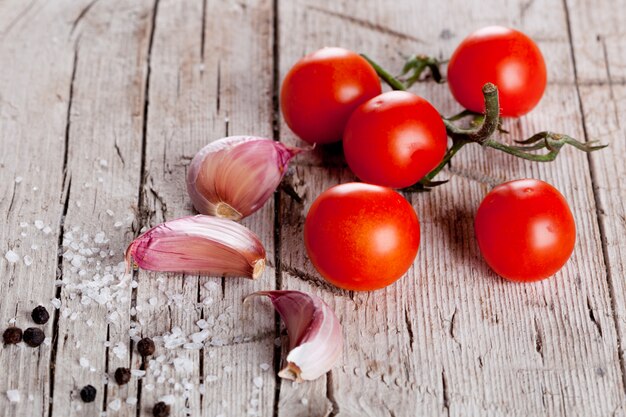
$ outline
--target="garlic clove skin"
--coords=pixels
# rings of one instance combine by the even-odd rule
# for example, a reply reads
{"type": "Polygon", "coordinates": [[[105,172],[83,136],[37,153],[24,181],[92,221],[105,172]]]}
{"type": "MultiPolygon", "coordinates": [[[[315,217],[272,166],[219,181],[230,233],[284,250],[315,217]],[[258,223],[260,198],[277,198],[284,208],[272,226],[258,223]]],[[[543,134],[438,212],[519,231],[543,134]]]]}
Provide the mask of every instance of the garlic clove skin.
{"type": "Polygon", "coordinates": [[[282,378],[301,382],[307,380],[314,380],[328,372],[341,354],[343,347],[343,340],[342,327],[337,317],[330,307],[319,297],[299,291],[277,290],[273,291],[262,291],[251,294],[245,298],[262,295],[269,297],[273,305],[285,323],[289,338],[289,352],[286,359],[287,365],[277,374],[282,378]]]}
{"type": "Polygon", "coordinates": [[[199,213],[236,220],[246,217],[261,208],[272,195],[282,180],[290,160],[304,150],[287,146],[279,142],[264,138],[245,136],[233,136],[220,139],[209,144],[203,148],[194,156],[189,167],[187,177],[187,190],[194,206],[199,213]]]}
{"type": "Polygon", "coordinates": [[[265,249],[257,236],[247,228],[233,221],[204,215],[196,215],[169,221],[155,226],[138,237],[128,246],[125,256],[129,271],[133,260],[142,269],[165,272],[176,272],[214,276],[223,276],[244,277],[255,279],[261,275],[265,267],[265,249]]]}

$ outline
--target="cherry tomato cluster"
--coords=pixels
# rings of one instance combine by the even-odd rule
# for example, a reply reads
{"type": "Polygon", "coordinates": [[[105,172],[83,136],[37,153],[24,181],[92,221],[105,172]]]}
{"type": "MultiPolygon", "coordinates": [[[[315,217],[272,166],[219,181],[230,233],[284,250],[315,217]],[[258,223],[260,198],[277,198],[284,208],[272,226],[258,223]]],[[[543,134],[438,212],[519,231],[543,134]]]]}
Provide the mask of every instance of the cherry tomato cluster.
{"type": "MultiPolygon", "coordinates": [[[[447,82],[453,97],[467,109],[461,116],[473,115],[482,120],[482,125],[473,130],[458,128],[425,99],[407,91],[382,92],[379,76],[395,90],[404,90],[419,78],[424,68],[430,67],[437,79],[441,78],[436,61],[419,56],[408,62],[403,73],[415,71],[407,85],[393,77],[368,58],[342,48],[323,48],[304,57],[293,66],[283,81],[280,97],[282,114],[290,129],[305,142],[322,145],[342,140],[347,165],[362,182],[337,185],[325,191],[313,203],[304,222],[304,241],[310,260],[322,276],[336,286],[351,290],[373,290],[385,287],[403,276],[413,263],[419,247],[420,235],[419,221],[412,206],[394,189],[437,184],[431,180],[463,145],[472,141],[524,158],[542,161],[553,160],[563,143],[588,152],[596,149],[567,136],[542,132],[520,143],[528,147],[511,147],[489,139],[500,126],[500,116],[519,117],[529,112],[539,103],[546,86],[546,67],[540,50],[530,38],[516,30],[500,27],[488,27],[471,34],[454,51],[447,68],[447,82]],[[525,151],[544,148],[551,152],[540,157],[525,151]],[[453,145],[448,149],[448,135],[453,145]]],[[[511,281],[534,281],[550,277],[565,264],[573,251],[576,231],[573,216],[563,196],[551,185],[537,179],[522,179],[498,185],[485,197],[476,214],[475,233],[483,258],[496,273],[511,281]]]]}

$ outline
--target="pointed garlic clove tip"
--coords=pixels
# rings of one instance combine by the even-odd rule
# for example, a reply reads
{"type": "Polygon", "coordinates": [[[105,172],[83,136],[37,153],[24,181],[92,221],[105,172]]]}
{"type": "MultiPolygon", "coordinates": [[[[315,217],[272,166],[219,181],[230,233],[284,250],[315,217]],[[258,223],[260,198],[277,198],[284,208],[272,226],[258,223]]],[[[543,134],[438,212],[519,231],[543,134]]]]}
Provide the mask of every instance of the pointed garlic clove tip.
{"type": "Polygon", "coordinates": [[[316,379],[330,370],[342,352],[343,344],[342,328],[338,319],[330,307],[317,296],[298,291],[285,291],[260,291],[249,295],[244,302],[251,297],[262,295],[269,297],[273,305],[285,323],[289,338],[290,350],[286,359],[288,364],[277,374],[282,378],[293,380],[297,382],[316,379]]]}
{"type": "Polygon", "coordinates": [[[187,189],[195,208],[201,213],[238,221],[260,209],[276,190],[285,173],[290,160],[305,149],[289,147],[279,142],[264,138],[243,136],[233,136],[214,141],[199,151],[192,160],[187,175],[187,189]]]}
{"type": "Polygon", "coordinates": [[[142,269],[165,272],[176,272],[217,276],[236,276],[254,279],[261,275],[265,267],[265,249],[257,236],[247,228],[233,221],[204,215],[196,215],[166,222],[152,228],[134,240],[128,247],[125,254],[127,269],[131,269],[133,261],[142,269]]]}

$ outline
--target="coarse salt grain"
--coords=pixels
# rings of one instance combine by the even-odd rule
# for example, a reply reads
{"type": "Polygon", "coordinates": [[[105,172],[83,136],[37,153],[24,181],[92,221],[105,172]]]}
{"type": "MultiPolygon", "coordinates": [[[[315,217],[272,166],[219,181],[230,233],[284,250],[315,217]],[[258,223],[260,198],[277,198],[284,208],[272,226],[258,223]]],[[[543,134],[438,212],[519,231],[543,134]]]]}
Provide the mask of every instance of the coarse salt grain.
{"type": "Polygon", "coordinates": [[[23,177],[19,176],[15,177],[15,183],[19,184],[20,183],[23,181],[23,177]]]}
{"type": "Polygon", "coordinates": [[[47,226],[45,226],[42,231],[43,233],[47,235],[51,233],[52,231],[51,227],[47,226]]]}
{"type": "Polygon", "coordinates": [[[134,405],[137,404],[138,400],[136,397],[129,397],[126,399],[126,403],[130,405],[134,405]]]}
{"type": "Polygon", "coordinates": [[[261,388],[263,385],[263,378],[259,376],[253,378],[253,383],[257,388],[261,388]]]}
{"type": "Polygon", "coordinates": [[[123,359],[127,353],[127,349],[126,345],[122,342],[118,342],[112,350],[113,352],[118,358],[123,359]]]}
{"type": "Polygon", "coordinates": [[[150,305],[154,306],[155,305],[157,304],[157,298],[155,297],[151,297],[148,301],[150,305]]]}
{"type": "Polygon", "coordinates": [[[15,252],[12,250],[8,250],[5,255],[5,259],[10,263],[16,263],[20,258],[20,256],[15,252]]]}
{"type": "Polygon", "coordinates": [[[41,220],[35,220],[34,224],[36,228],[40,230],[44,228],[44,222],[41,220]]]}
{"type": "Polygon", "coordinates": [[[259,365],[262,370],[265,371],[269,370],[270,369],[270,365],[266,363],[262,363],[259,365]]]}
{"type": "Polygon", "coordinates": [[[83,357],[82,356],[79,360],[80,365],[85,368],[89,367],[89,360],[83,357]]]}
{"type": "Polygon", "coordinates": [[[206,382],[214,382],[218,380],[219,378],[218,376],[214,375],[207,375],[205,379],[206,382]]]}
{"type": "Polygon", "coordinates": [[[207,339],[210,334],[209,330],[203,330],[203,331],[191,334],[191,339],[193,343],[202,343],[203,341],[207,339]]]}
{"type": "Polygon", "coordinates": [[[10,402],[15,403],[19,402],[21,398],[19,390],[15,389],[16,390],[10,390],[6,391],[7,398],[8,398],[10,402]]]}
{"type": "Polygon", "coordinates": [[[121,401],[120,399],[116,399],[112,401],[108,404],[108,406],[109,408],[115,411],[118,411],[121,407],[121,401]]]}
{"type": "Polygon", "coordinates": [[[302,398],[301,401],[302,404],[306,406],[306,404],[307,406],[309,402],[307,398],[302,398]]]}
{"type": "Polygon", "coordinates": [[[171,395],[166,395],[159,398],[159,401],[161,401],[169,405],[173,404],[175,402],[175,398],[174,396],[170,394],[171,395]]]}
{"type": "Polygon", "coordinates": [[[134,377],[140,378],[144,377],[146,375],[146,371],[142,370],[133,369],[135,370],[131,370],[131,375],[136,376],[134,377]]]}
{"type": "Polygon", "coordinates": [[[23,257],[23,261],[26,266],[31,266],[33,262],[33,258],[28,255],[26,255],[23,257]]]}
{"type": "Polygon", "coordinates": [[[61,306],[61,300],[57,298],[54,298],[50,300],[51,305],[56,309],[59,309],[61,306]]]}

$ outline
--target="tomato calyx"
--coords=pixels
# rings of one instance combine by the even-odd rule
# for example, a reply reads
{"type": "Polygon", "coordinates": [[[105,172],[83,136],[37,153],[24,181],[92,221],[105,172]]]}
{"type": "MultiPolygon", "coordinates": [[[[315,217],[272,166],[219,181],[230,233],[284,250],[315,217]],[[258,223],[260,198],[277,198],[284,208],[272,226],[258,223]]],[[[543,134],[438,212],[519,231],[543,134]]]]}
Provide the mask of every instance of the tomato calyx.
{"type": "MultiPolygon", "coordinates": [[[[442,116],[447,134],[452,140],[452,145],[446,152],[440,164],[417,183],[403,190],[408,191],[427,191],[431,188],[445,183],[448,181],[433,181],[434,177],[447,165],[455,154],[464,146],[469,143],[475,143],[527,160],[539,162],[549,162],[555,160],[564,145],[569,145],[581,151],[588,153],[602,149],[609,145],[598,145],[596,141],[581,142],[568,135],[546,131],[539,132],[524,140],[515,140],[516,145],[507,145],[493,138],[495,132],[509,133],[502,128],[502,120],[497,86],[491,83],[486,83],[482,89],[485,110],[483,114],[465,110],[448,118],[442,116]],[[470,128],[461,127],[454,123],[471,116],[470,128]],[[542,153],[536,153],[543,150],[547,151],[542,153]]],[[[395,77],[367,56],[362,54],[365,59],[370,63],[382,80],[395,90],[405,90],[418,81],[425,68],[429,68],[433,74],[435,80],[435,71],[439,72],[438,66],[440,62],[424,56],[415,56],[413,62],[410,58],[403,70],[403,75],[414,69],[414,73],[408,80],[403,81],[395,77]],[[438,68],[433,72],[433,66],[438,68]]]]}
{"type": "Polygon", "coordinates": [[[419,54],[408,57],[405,57],[406,61],[401,73],[400,76],[406,87],[409,88],[418,81],[427,80],[428,78],[428,74],[423,80],[421,77],[425,70],[429,70],[430,76],[435,82],[440,84],[446,81],[443,77],[440,70],[440,66],[445,61],[441,61],[434,57],[419,54]]]}

